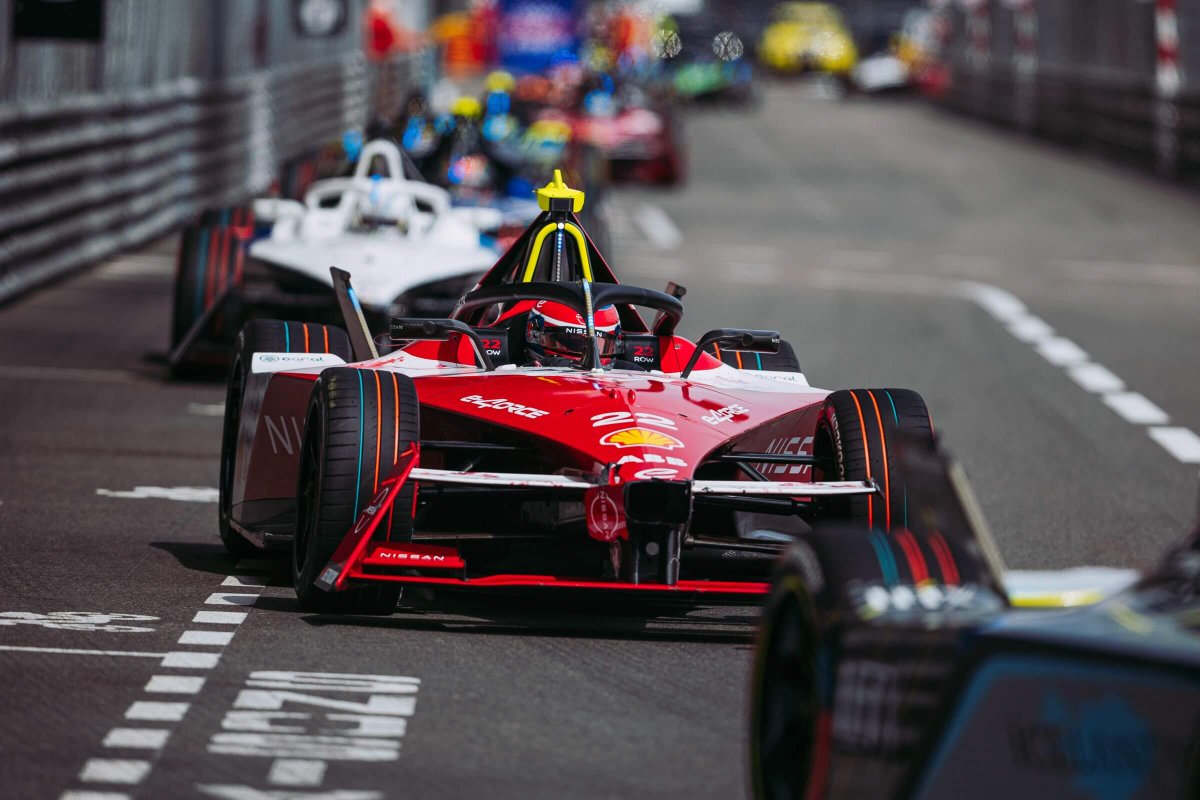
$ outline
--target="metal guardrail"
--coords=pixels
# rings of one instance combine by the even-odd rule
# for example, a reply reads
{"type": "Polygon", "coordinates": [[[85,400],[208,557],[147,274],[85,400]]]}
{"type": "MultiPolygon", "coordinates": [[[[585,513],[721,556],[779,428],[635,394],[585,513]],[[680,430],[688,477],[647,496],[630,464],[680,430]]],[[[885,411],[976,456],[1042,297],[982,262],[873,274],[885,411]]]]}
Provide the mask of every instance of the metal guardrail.
{"type": "Polygon", "coordinates": [[[366,116],[368,77],[364,57],[357,53],[314,62],[275,67],[211,83],[186,77],[145,89],[70,97],[57,101],[0,107],[0,303],[44,281],[153,238],[195,217],[202,209],[237,203],[271,185],[280,163],[300,155],[362,123],[366,116]]]}
{"type": "Polygon", "coordinates": [[[939,100],[953,109],[1069,142],[1089,142],[1148,160],[1164,175],[1175,176],[1200,170],[1200,19],[1200,0],[929,0],[943,19],[945,35],[939,59],[947,71],[946,91],[939,100]]]}

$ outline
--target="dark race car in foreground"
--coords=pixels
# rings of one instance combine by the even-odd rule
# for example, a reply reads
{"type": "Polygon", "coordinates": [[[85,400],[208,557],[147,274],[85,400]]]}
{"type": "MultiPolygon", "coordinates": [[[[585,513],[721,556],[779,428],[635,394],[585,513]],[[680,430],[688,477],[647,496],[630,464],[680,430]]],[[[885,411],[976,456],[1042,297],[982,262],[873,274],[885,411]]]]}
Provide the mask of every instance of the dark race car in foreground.
{"type": "Polygon", "coordinates": [[[908,521],[890,530],[834,523],[802,536],[783,562],[767,604],[757,652],[752,706],[751,773],[757,798],[1054,798],[1086,800],[1200,797],[1200,526],[1153,571],[1103,598],[1070,583],[1071,572],[1042,574],[1041,583],[1064,588],[1024,598],[1002,585],[1000,559],[959,469],[928,442],[899,441],[897,449],[906,482],[908,521]]]}
{"type": "Polygon", "coordinates": [[[577,221],[584,194],[556,181],[537,193],[545,210],[447,319],[395,318],[379,340],[395,349],[378,356],[344,273],[334,275],[350,332],[335,329],[327,347],[311,347],[315,326],[260,320],[242,331],[228,392],[220,480],[220,536],[235,553],[279,545],[292,549],[296,591],[305,608],[389,612],[403,586],[639,592],[665,597],[745,600],[766,593],[770,565],[795,530],[821,518],[884,520],[902,513],[902,473],[888,464],[896,430],[929,436],[929,416],[919,395],[903,390],[831,391],[809,387],[790,346],[771,331],[717,328],[693,342],[675,333],[682,315],[681,290],[671,294],[620,284],[577,221]],[[585,344],[578,361],[531,354],[528,336],[549,303],[578,315],[577,339],[585,344]],[[595,321],[601,314],[619,315],[619,336],[602,335],[595,321]],[[657,316],[649,325],[634,307],[648,308],[657,316]]]}

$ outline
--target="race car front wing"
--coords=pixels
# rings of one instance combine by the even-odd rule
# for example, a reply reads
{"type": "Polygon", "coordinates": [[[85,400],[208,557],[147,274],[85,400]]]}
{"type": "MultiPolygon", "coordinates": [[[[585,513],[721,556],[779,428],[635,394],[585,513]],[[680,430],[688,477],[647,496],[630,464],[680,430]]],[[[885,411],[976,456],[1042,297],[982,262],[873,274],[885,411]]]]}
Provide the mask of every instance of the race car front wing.
{"type": "MultiPolygon", "coordinates": [[[[665,582],[636,582],[612,580],[593,580],[530,574],[495,574],[468,577],[466,562],[456,548],[410,542],[372,542],[373,534],[408,480],[429,484],[454,484],[505,489],[517,488],[582,493],[609,485],[596,478],[551,474],[466,472],[416,467],[418,448],[414,446],[400,456],[393,471],[343,539],[315,584],[328,592],[346,589],[351,581],[362,580],[479,588],[526,587],[646,591],[680,593],[734,595],[760,595],[768,592],[769,584],[760,582],[693,580],[681,579],[665,582]]],[[[803,482],[722,480],[694,480],[682,482],[693,497],[756,497],[819,498],[869,495],[880,491],[874,481],[803,482]]]]}

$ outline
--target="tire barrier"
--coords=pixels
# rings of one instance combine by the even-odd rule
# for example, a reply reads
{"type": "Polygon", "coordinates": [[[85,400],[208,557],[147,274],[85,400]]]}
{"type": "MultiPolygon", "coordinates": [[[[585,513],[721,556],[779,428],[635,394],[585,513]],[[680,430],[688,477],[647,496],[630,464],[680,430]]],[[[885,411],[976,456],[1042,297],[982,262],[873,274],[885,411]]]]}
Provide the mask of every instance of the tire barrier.
{"type": "Polygon", "coordinates": [[[1194,175],[1200,165],[1200,0],[931,0],[941,33],[940,52],[933,57],[945,80],[938,82],[937,100],[954,110],[1065,142],[1097,146],[1111,153],[1144,161],[1166,177],[1194,175]]]}
{"type": "Polygon", "coordinates": [[[280,164],[312,150],[365,119],[367,69],[361,53],[317,62],[279,67],[216,83],[185,79],[131,92],[78,96],[43,104],[26,103],[0,108],[0,303],[54,277],[147,241],[191,219],[205,209],[236,204],[271,185],[280,164]]]}

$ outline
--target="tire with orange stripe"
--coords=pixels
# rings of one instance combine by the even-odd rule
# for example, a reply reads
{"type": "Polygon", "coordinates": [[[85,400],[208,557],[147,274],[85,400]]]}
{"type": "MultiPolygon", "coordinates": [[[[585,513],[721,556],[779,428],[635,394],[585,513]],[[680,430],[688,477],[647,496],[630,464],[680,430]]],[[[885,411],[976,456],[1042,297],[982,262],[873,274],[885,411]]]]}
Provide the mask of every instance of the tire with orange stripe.
{"type": "Polygon", "coordinates": [[[882,490],[878,494],[851,498],[839,508],[839,515],[885,531],[908,525],[907,488],[893,448],[894,432],[900,431],[924,437],[932,437],[932,425],[925,402],[915,391],[900,389],[855,389],[835,391],[826,399],[818,422],[814,445],[814,456],[833,464],[833,474],[824,473],[824,480],[874,480],[882,490]]]}
{"type": "MultiPolygon", "coordinates": [[[[401,593],[399,587],[383,585],[329,594],[313,585],[341,541],[355,523],[362,509],[369,505],[402,453],[419,441],[419,408],[414,383],[406,376],[389,371],[336,367],[324,370],[313,389],[307,413],[297,495],[297,516],[293,547],[293,573],[297,594],[303,607],[310,610],[391,613],[401,593]]],[[[416,495],[411,482],[405,486],[374,536],[381,539],[411,540],[416,495]]]]}
{"type": "Polygon", "coordinates": [[[234,555],[248,555],[258,549],[231,527],[233,480],[244,391],[255,353],[331,353],[348,362],[354,360],[349,339],[344,329],[320,324],[261,319],[247,322],[236,340],[226,396],[219,485],[219,536],[226,549],[234,555]]]}
{"type": "Polygon", "coordinates": [[[171,336],[172,348],[185,336],[199,318],[215,304],[229,289],[242,286],[246,244],[253,234],[254,218],[250,208],[229,208],[204,212],[196,222],[182,231],[177,262],[171,336]]]}

